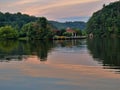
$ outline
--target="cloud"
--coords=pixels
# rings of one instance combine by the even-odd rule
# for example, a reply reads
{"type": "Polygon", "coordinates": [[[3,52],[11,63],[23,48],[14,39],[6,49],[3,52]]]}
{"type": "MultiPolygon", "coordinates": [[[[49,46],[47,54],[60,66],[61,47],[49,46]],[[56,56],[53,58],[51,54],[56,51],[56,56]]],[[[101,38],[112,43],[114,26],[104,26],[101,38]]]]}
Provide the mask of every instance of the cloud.
{"type": "MultiPolygon", "coordinates": [[[[71,12],[71,8],[70,7],[79,5],[87,3],[91,3],[99,1],[100,0],[83,0],[85,1],[76,0],[72,1],[74,0],[70,1],[66,0],[62,0],[60,1],[56,1],[49,3],[48,4],[39,6],[40,5],[34,5],[31,7],[26,8],[24,11],[26,13],[28,13],[34,15],[42,15],[51,14],[49,13],[54,14],[53,17],[55,14],[59,14],[60,11],[60,13],[63,12],[63,14],[67,12],[71,12]],[[32,13],[31,11],[32,9],[32,13]],[[65,3],[66,2],[68,3],[65,3]]],[[[77,11],[75,10],[78,9],[73,7],[72,11],[77,11]]],[[[75,13],[77,12],[73,12],[75,13]]]]}
{"type": "Polygon", "coordinates": [[[11,7],[22,6],[28,4],[35,3],[39,1],[40,0],[20,0],[18,1],[16,0],[13,2],[14,1],[8,2],[5,3],[7,7],[11,7]]]}
{"type": "Polygon", "coordinates": [[[93,12],[94,12],[100,9],[104,3],[106,4],[107,2],[107,4],[113,1],[117,1],[115,0],[21,0],[17,1],[19,0],[15,0],[7,1],[9,0],[5,0],[0,3],[0,7],[1,11],[6,12],[4,11],[13,12],[20,12],[32,15],[39,16],[44,16],[50,19],[54,19],[67,17],[82,16],[91,16],[93,12]]]}

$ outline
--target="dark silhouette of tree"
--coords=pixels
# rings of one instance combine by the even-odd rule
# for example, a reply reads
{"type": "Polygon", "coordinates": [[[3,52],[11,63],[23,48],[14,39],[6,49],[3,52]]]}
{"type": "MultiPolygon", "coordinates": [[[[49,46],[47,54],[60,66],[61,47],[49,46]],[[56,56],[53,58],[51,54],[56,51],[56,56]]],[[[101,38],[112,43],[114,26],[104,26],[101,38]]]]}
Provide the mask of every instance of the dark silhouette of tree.
{"type": "Polygon", "coordinates": [[[96,36],[110,36],[112,34],[118,35],[119,37],[120,33],[120,1],[116,1],[118,2],[111,3],[108,5],[107,6],[103,5],[103,8],[100,10],[94,13],[92,17],[90,19],[87,24],[87,32],[88,34],[92,33],[96,36]]]}

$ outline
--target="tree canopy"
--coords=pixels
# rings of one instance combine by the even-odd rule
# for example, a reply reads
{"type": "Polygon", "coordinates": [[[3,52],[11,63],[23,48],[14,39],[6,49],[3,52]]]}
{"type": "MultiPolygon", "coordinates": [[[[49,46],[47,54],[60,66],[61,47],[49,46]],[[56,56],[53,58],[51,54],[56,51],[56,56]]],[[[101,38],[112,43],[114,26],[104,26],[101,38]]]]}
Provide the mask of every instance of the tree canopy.
{"type": "Polygon", "coordinates": [[[36,22],[32,22],[28,23],[23,26],[21,31],[20,34],[21,36],[25,37],[29,37],[31,39],[45,39],[52,38],[54,34],[54,32],[52,32],[53,28],[48,22],[46,18],[44,17],[40,17],[36,22]]]}
{"type": "Polygon", "coordinates": [[[0,30],[0,39],[14,39],[18,38],[18,34],[17,29],[16,31],[13,27],[9,26],[3,26],[5,27],[1,27],[0,30]]]}
{"type": "Polygon", "coordinates": [[[10,38],[11,38],[11,39],[16,37],[17,38],[18,36],[23,38],[24,37],[28,37],[30,39],[43,39],[52,38],[54,34],[54,32],[52,32],[54,29],[53,25],[47,22],[49,21],[44,17],[38,17],[30,16],[26,14],[23,14],[19,12],[14,14],[12,14],[8,12],[4,13],[0,12],[0,38],[5,38],[3,39],[8,38],[6,39],[10,38]]]}
{"type": "MultiPolygon", "coordinates": [[[[14,14],[12,14],[8,12],[4,13],[0,12],[0,36],[1,34],[0,38],[6,39],[10,39],[14,38],[14,39],[19,37],[20,39],[24,39],[26,40],[31,39],[29,40],[34,39],[40,40],[41,39],[51,39],[56,35],[60,36],[68,34],[64,34],[66,28],[69,27],[73,28],[74,31],[75,29],[78,35],[82,35],[82,32],[80,28],[84,28],[85,27],[85,23],[83,22],[66,22],[65,25],[66,26],[63,31],[62,29],[61,31],[56,28],[55,23],[57,24],[57,22],[51,23],[53,22],[48,21],[45,17],[38,17],[30,16],[26,14],[23,14],[19,12],[14,14]]],[[[65,23],[61,24],[64,28],[64,24],[65,23]]],[[[70,33],[69,35],[71,35],[70,33]]]]}
{"type": "Polygon", "coordinates": [[[37,17],[26,15],[28,14],[23,14],[19,12],[14,14],[12,14],[8,12],[4,13],[0,12],[0,27],[3,26],[10,25],[20,30],[23,25],[29,23],[29,22],[33,22],[37,20],[37,17]]]}
{"type": "Polygon", "coordinates": [[[120,1],[115,1],[117,2],[111,3],[108,5],[107,6],[104,4],[102,9],[94,13],[90,19],[87,24],[87,32],[88,34],[92,33],[94,35],[101,36],[105,36],[109,35],[108,36],[112,34],[117,35],[117,36],[120,35],[120,1]]]}

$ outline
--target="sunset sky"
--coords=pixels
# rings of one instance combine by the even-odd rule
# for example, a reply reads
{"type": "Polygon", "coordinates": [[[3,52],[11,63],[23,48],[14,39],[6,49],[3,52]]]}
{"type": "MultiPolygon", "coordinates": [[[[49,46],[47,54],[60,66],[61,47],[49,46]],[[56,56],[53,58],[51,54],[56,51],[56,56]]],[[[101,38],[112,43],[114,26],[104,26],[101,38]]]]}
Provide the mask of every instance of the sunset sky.
{"type": "Polygon", "coordinates": [[[91,16],[93,12],[97,11],[97,10],[101,9],[103,4],[109,4],[111,2],[118,1],[116,0],[0,0],[0,11],[5,12],[9,12],[13,13],[20,12],[31,15],[38,16],[42,16],[46,17],[50,20],[59,20],[57,21],[66,20],[71,20],[69,19],[73,20],[78,19],[85,20],[86,18],[91,16]]]}

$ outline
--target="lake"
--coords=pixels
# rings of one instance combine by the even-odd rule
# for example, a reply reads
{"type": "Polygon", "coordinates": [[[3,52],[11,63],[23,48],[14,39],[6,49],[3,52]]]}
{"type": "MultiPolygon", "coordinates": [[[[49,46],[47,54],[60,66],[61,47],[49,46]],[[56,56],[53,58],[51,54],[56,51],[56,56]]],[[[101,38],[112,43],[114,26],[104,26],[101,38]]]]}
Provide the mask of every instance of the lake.
{"type": "Polygon", "coordinates": [[[3,90],[119,90],[120,88],[120,39],[94,38],[96,39],[69,40],[41,41],[0,41],[0,89],[3,90]]]}

